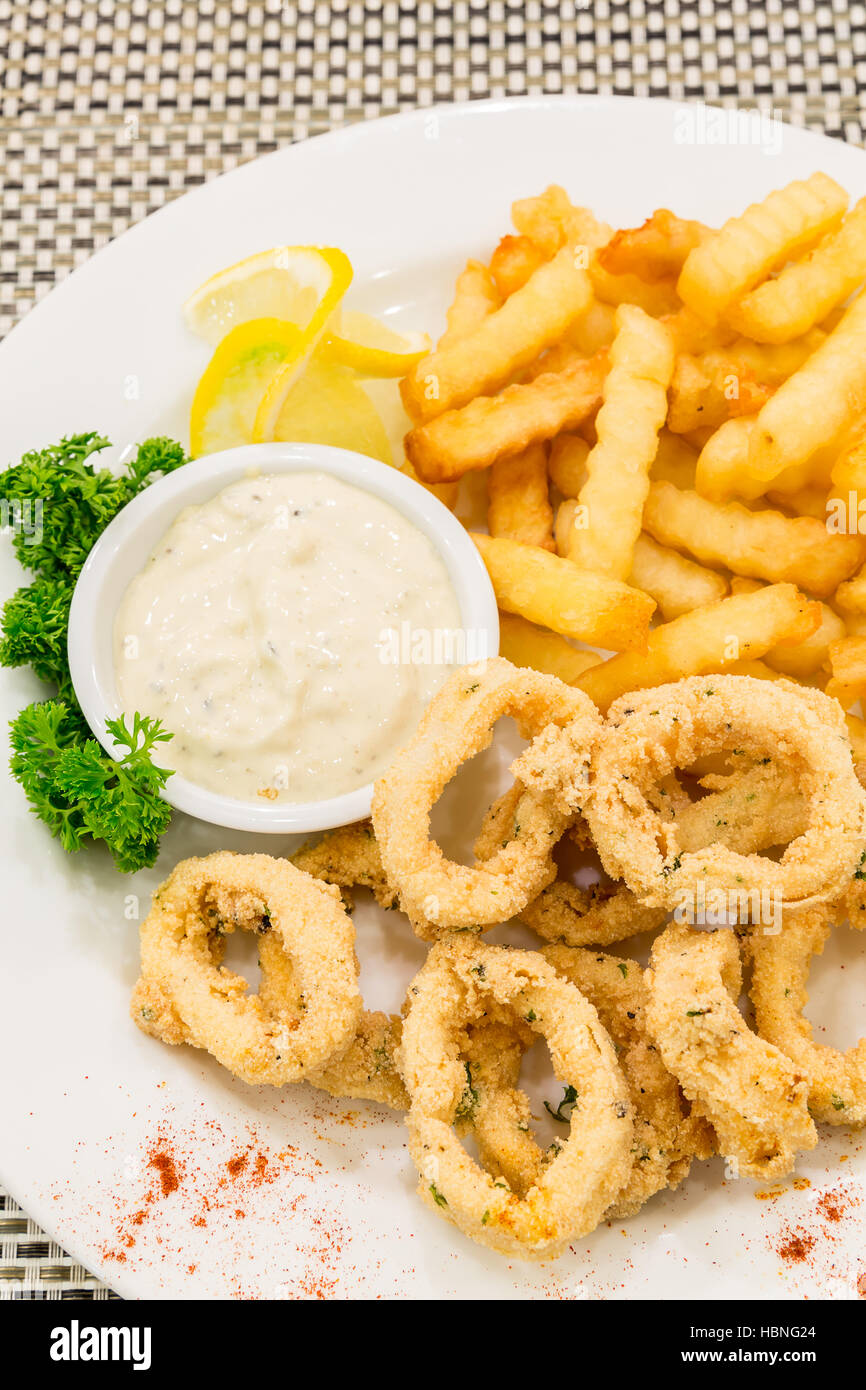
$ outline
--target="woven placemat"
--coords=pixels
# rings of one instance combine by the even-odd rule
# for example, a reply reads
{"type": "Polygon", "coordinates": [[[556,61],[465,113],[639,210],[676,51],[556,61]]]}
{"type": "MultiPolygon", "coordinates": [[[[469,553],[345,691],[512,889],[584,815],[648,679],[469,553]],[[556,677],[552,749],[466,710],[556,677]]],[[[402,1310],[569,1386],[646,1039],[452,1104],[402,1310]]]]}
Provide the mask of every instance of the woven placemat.
{"type": "MultiPolygon", "coordinates": [[[[843,0],[769,0],[759,9],[745,0],[595,0],[582,3],[340,3],[227,0],[0,0],[0,336],[6,333],[51,287],[113,237],[192,186],[275,148],[346,123],[453,100],[564,92],[662,96],[760,108],[777,117],[862,144],[866,130],[866,7],[843,0]]],[[[102,1298],[114,1296],[45,1236],[9,1196],[0,1192],[0,1298],[102,1298]]]]}

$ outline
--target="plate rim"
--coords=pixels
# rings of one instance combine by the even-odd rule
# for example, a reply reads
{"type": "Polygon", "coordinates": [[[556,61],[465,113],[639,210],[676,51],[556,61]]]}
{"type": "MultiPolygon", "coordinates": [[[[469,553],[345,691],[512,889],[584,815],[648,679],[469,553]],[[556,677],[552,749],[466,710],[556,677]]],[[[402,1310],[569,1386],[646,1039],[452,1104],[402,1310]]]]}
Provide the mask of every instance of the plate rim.
{"type": "MultiPolygon", "coordinates": [[[[95,274],[112,257],[125,253],[155,220],[177,216],[179,207],[204,206],[217,187],[224,188],[227,182],[240,183],[263,164],[289,158],[315,159],[324,145],[351,145],[379,138],[382,131],[424,123],[434,115],[453,121],[461,117],[491,118],[516,108],[529,112],[553,109],[630,108],[636,114],[648,107],[678,109],[701,106],[710,111],[740,110],[713,102],[621,94],[561,93],[473,99],[450,103],[436,103],[350,123],[334,129],[280,145],[277,149],[258,155],[187,190],[123,230],[66,275],[13,326],[0,343],[0,381],[12,352],[26,334],[41,331],[41,310],[62,300],[69,286],[95,274]]],[[[176,1297],[149,1285],[150,1267],[128,1271],[120,1271],[77,1235],[58,1237],[49,1198],[34,1197],[22,1203],[5,1169],[5,1150],[0,1146],[0,1184],[29,1218],[82,1269],[127,1300],[162,1300],[176,1297]]],[[[853,155],[866,158],[866,151],[840,138],[765,116],[768,121],[819,151],[830,141],[853,155]]],[[[213,1299],[217,1296],[191,1290],[189,1298],[213,1299]]],[[[802,1296],[792,1291],[791,1300],[802,1296]]]]}

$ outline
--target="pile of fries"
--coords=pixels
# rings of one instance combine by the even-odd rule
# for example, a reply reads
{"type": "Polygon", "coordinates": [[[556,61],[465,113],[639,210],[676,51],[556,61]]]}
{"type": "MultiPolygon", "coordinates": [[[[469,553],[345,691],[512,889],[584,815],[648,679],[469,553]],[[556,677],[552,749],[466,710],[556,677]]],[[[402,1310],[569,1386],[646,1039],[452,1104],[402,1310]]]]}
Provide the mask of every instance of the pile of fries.
{"type": "MultiPolygon", "coordinates": [[[[486,470],[489,534],[474,534],[502,610],[502,655],[585,689],[604,711],[620,694],[692,675],[726,671],[819,686],[850,710],[866,690],[866,519],[866,381],[866,198],[849,210],[847,192],[822,172],[768,195],[716,230],[661,208],[640,227],[615,231],[556,187],[512,205],[515,234],[504,235],[487,265],[471,260],[458,278],[444,336],[404,379],[400,389],[413,426],[406,438],[407,459],[416,476],[454,506],[460,478],[486,470]]],[[[866,764],[866,724],[848,713],[856,762],[866,764]]]]}

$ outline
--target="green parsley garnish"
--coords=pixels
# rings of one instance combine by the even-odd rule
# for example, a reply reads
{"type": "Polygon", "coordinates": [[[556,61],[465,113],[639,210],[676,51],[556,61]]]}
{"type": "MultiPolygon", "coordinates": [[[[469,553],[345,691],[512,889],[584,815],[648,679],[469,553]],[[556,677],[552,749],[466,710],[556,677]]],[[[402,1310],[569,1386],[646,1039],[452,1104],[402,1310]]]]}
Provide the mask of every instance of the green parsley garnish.
{"type": "Polygon", "coordinates": [[[477,1089],[473,1088],[471,1070],[468,1063],[464,1063],[466,1075],[466,1084],[455,1111],[455,1120],[471,1120],[477,1107],[479,1099],[479,1093],[477,1089]]]}
{"type": "Polygon", "coordinates": [[[578,1100],[578,1091],[571,1085],[566,1085],[564,1089],[564,1095],[558,1107],[554,1110],[548,1102],[544,1102],[545,1108],[554,1119],[562,1123],[570,1123],[571,1115],[563,1113],[566,1108],[572,1111],[578,1100]]]}
{"type": "Polygon", "coordinates": [[[5,604],[0,621],[0,664],[9,667],[30,666],[40,679],[57,687],[57,697],[27,706],[11,723],[12,771],[27,795],[31,808],[70,853],[79,850],[88,837],[105,841],[120,870],[130,872],[153,863],[172,812],[160,795],[170,772],[153,765],[150,755],[157,744],[171,738],[158,721],[134,713],[130,729],[123,718],[106,722],[108,731],[119,747],[116,756],[108,756],[92,736],[73,692],[66,650],[69,610],[77,577],[96,540],[118,512],[153,481],[187,462],[181,445],[161,437],[144,442],[120,475],[90,462],[110,441],[92,432],[63,439],[59,444],[25,454],[19,463],[0,473],[0,496],[36,517],[37,525],[13,531],[12,544],[18,560],[35,575],[30,585],[19,589],[5,604]]]}

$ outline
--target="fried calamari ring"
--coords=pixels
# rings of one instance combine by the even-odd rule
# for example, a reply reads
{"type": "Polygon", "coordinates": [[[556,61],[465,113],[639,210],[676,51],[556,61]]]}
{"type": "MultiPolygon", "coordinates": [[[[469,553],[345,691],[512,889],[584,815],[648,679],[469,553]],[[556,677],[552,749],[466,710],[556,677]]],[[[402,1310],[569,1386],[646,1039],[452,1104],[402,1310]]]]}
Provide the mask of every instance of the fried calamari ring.
{"type": "MultiPolygon", "coordinates": [[[[402,1034],[402,1017],[378,1011],[365,1011],[360,1015],[355,1036],[344,1053],[321,1071],[307,1078],[311,1083],[336,1098],[365,1099],[402,1111],[408,1107],[408,1098],[395,1062],[395,1053],[402,1034]]],[[[304,844],[291,858],[295,867],[341,890],[344,903],[351,912],[353,904],[351,889],[360,886],[370,889],[381,908],[392,909],[397,905],[396,895],[386,878],[370,820],[329,831],[316,844],[304,844]]],[[[291,971],[291,962],[286,962],[283,969],[291,971]]]]}
{"type": "MultiPolygon", "coordinates": [[[[786,914],[782,930],[776,935],[753,933],[748,943],[754,964],[750,992],[755,1011],[756,1026],[761,1035],[780,1049],[808,1078],[810,1111],[816,1120],[833,1125],[860,1126],[866,1124],[866,1037],[844,1052],[815,1042],[812,1027],[803,1011],[808,1001],[807,982],[812,958],[822,953],[835,919],[841,921],[845,912],[824,907],[786,914]]],[[[862,918],[851,911],[850,925],[858,929],[866,925],[862,918]]]]}
{"type": "Polygon", "coordinates": [[[617,1220],[635,1214],[652,1195],[666,1188],[677,1188],[689,1173],[693,1158],[709,1158],[714,1151],[714,1136],[708,1122],[685,1101],[678,1083],[665,1066],[647,1031],[645,1015],[648,996],[645,973],[636,961],[567,946],[547,946],[540,953],[592,1003],[616,1047],[618,1059],[628,1083],[635,1112],[635,1140],[631,1173],[608,1216],[617,1220]]]}
{"type": "Polygon", "coordinates": [[[305,844],[291,856],[291,861],[297,868],[323,881],[336,885],[344,890],[344,901],[351,911],[351,889],[356,886],[370,889],[380,907],[390,910],[399,906],[397,895],[386,877],[372,823],[370,819],[330,831],[314,844],[305,844]]]}
{"type": "Polygon", "coordinates": [[[583,890],[566,880],[556,880],[518,914],[521,921],[547,941],[574,947],[611,944],[663,925],[667,916],[667,909],[642,906],[633,893],[622,885],[607,887],[597,884],[583,890]]]}
{"type": "Polygon", "coordinates": [[[840,707],[813,690],[804,698],[800,687],[739,676],[710,676],[685,680],[615,701],[608,712],[608,723],[594,755],[592,786],[584,810],[605,869],[613,878],[622,878],[644,904],[671,907],[702,884],[732,892],[768,891],[779,902],[805,905],[838,897],[853,872],[866,836],[866,797],[854,773],[850,745],[840,707]],[[738,751],[757,761],[770,754],[788,774],[798,777],[803,796],[805,827],[787,847],[777,863],[761,855],[740,853],[718,840],[694,851],[683,848],[676,821],[665,823],[651,805],[649,792],[679,767],[688,767],[707,750],[738,751]]]}
{"type": "MultiPolygon", "coordinates": [[[[701,786],[712,785],[719,788],[697,802],[667,779],[666,796],[658,799],[657,810],[663,821],[676,822],[679,843],[685,851],[699,850],[713,840],[741,853],[750,853],[786,842],[802,832],[805,812],[800,794],[773,769],[756,764],[729,775],[703,778],[701,786]]],[[[577,947],[608,945],[663,925],[668,913],[666,906],[646,906],[624,884],[580,888],[565,880],[556,880],[518,914],[521,920],[545,940],[577,947]]],[[[508,805],[504,797],[491,808],[475,850],[479,858],[487,849],[487,837],[508,835],[508,805]]]]}
{"type": "Polygon", "coordinates": [[[584,739],[581,765],[586,776],[590,750],[601,720],[592,702],[584,694],[549,676],[496,659],[455,672],[430,703],[415,734],[374,789],[373,820],[387,879],[398,889],[401,905],[419,936],[434,938],[442,928],[484,928],[509,919],[556,876],[551,850],[569,822],[546,793],[525,786],[515,808],[519,832],[486,860],[469,867],[449,861],[429,837],[431,809],[462,762],[491,744],[494,724],[503,715],[513,715],[524,737],[535,738],[549,725],[571,722],[584,739]]]}
{"type": "Polygon", "coordinates": [[[187,1043],[206,1050],[232,1073],[251,1084],[279,1085],[300,1080],[345,1050],[355,1033],[361,1010],[352,924],[340,901],[339,890],[302,873],[289,863],[263,854],[245,855],[221,852],[180,862],[154,895],[152,908],[141,928],[141,977],[133,993],[131,1015],[141,1029],[172,1044],[187,1043]],[[226,935],[237,929],[258,933],[262,975],[260,994],[247,995],[247,980],[221,965],[226,935]],[[275,980],[285,957],[291,960],[291,989],[280,989],[275,980]]]}
{"type": "MultiPolygon", "coordinates": [[[[526,1040],[514,1028],[486,1019],[468,1031],[463,1057],[467,1072],[467,1087],[462,1108],[461,1127],[474,1135],[485,1164],[498,1175],[506,1176],[513,1186],[519,1185],[528,1153],[528,1101],[516,1087],[526,1040]]],[[[359,1021],[357,1033],[346,1052],[322,1071],[306,1079],[335,1097],[370,1100],[398,1110],[407,1110],[409,1101],[394,1058],[402,1033],[402,1016],[364,1011],[359,1021]]],[[[356,886],[370,888],[380,906],[389,910],[397,906],[396,894],[386,879],[371,822],[367,821],[328,832],[317,844],[303,846],[293,857],[294,865],[339,887],[350,900],[356,886]]],[[[281,965],[284,973],[292,968],[287,956],[281,965]]]]}
{"type": "Polygon", "coordinates": [[[655,942],[646,981],[649,993],[645,1019],[667,1069],[677,1078],[686,1097],[704,1113],[717,1133],[719,1150],[739,1173],[766,1180],[781,1178],[792,1170],[797,1152],[814,1148],[818,1136],[808,1110],[809,1086],[804,1072],[777,1048],[750,1030],[736,1005],[741,986],[740,954],[735,933],[727,928],[711,933],[672,923],[655,942]]]}
{"type": "Polygon", "coordinates": [[[482,1164],[495,1180],[502,1179],[521,1197],[537,1179],[541,1170],[542,1152],[532,1136],[529,1098],[518,1086],[523,1054],[533,1040],[532,1030],[512,1017],[496,1018],[492,1006],[482,1020],[468,1026],[461,1056],[466,1068],[467,1085],[458,1108],[456,1131],[474,1136],[482,1164]]]}
{"type": "Polygon", "coordinates": [[[396,1054],[402,1035],[402,1017],[378,1011],[365,1011],[361,1015],[355,1035],[346,1051],[321,1071],[311,1074],[306,1078],[311,1084],[336,1098],[368,1100],[403,1112],[408,1106],[408,1098],[396,1064],[396,1054]]]}
{"type": "Polygon", "coordinates": [[[775,765],[759,763],[745,766],[728,774],[707,774],[699,779],[699,785],[710,794],[692,803],[677,816],[679,845],[684,852],[695,852],[714,842],[742,854],[758,853],[776,845],[787,845],[804,833],[807,825],[806,806],[801,792],[789,773],[775,765]]]}
{"type": "Polygon", "coordinates": [[[473,938],[456,936],[436,944],[411,987],[399,1059],[411,1103],[407,1120],[411,1154],[421,1176],[419,1191],[424,1201],[474,1240],[507,1254],[531,1258],[548,1258],[595,1227],[628,1178],[634,1133],[627,1085],[594,1008],[537,953],[484,945],[473,938]],[[454,1120],[467,1081],[460,1053],[465,1029],[495,1007],[547,1038],[557,1078],[578,1091],[569,1137],[522,1198],[503,1178],[494,1179],[467,1155],[454,1129],[454,1120]]]}

